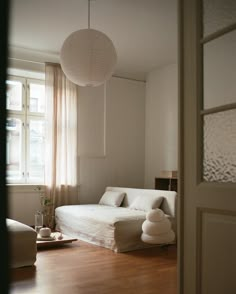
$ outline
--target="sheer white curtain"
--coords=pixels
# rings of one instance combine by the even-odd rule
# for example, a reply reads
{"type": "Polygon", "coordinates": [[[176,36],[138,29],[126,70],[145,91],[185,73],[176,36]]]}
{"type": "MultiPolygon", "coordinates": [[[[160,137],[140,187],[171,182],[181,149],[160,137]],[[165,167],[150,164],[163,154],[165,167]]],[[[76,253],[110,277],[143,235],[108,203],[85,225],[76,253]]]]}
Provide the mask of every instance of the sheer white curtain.
{"type": "Polygon", "coordinates": [[[46,63],[45,68],[46,92],[46,150],[45,175],[46,193],[53,203],[53,209],[58,206],[66,204],[73,204],[78,202],[78,186],[77,171],[78,167],[77,150],[77,118],[78,96],[78,87],[67,79],[61,69],[59,64],[46,63]]]}

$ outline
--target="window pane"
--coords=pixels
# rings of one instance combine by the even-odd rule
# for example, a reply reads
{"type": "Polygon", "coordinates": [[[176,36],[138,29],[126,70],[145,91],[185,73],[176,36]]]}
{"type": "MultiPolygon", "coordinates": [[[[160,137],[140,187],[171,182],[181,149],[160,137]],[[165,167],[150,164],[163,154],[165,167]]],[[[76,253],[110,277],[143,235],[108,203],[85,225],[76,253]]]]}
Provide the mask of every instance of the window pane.
{"type": "Polygon", "coordinates": [[[45,87],[43,84],[31,83],[29,84],[30,94],[30,112],[43,113],[45,112],[45,87]]]}
{"type": "Polygon", "coordinates": [[[44,151],[45,145],[45,122],[42,120],[32,120],[31,118],[29,125],[30,138],[29,139],[29,181],[43,182],[44,180],[44,159],[45,149],[44,151]]]}
{"type": "Polygon", "coordinates": [[[204,120],[204,142],[203,140],[204,147],[203,170],[203,180],[210,182],[231,182],[236,183],[236,109],[232,109],[234,110],[225,111],[213,114],[205,115],[204,120]]]}
{"type": "Polygon", "coordinates": [[[6,152],[7,154],[6,158],[7,170],[7,179],[11,181],[19,181],[22,177],[22,162],[21,158],[22,152],[22,144],[21,146],[22,138],[22,121],[19,119],[13,118],[9,118],[8,117],[6,126],[7,132],[6,152]]]}
{"type": "Polygon", "coordinates": [[[215,32],[234,23],[236,20],[236,1],[234,0],[203,0],[204,25],[204,36],[215,32]]]}
{"type": "Polygon", "coordinates": [[[207,109],[228,104],[232,103],[236,103],[236,74],[235,76],[236,68],[236,30],[234,30],[204,45],[204,109],[207,109]]]}
{"type": "Polygon", "coordinates": [[[7,109],[10,110],[21,111],[22,109],[22,83],[19,81],[8,80],[6,81],[7,87],[7,94],[6,92],[7,98],[7,109]]]}

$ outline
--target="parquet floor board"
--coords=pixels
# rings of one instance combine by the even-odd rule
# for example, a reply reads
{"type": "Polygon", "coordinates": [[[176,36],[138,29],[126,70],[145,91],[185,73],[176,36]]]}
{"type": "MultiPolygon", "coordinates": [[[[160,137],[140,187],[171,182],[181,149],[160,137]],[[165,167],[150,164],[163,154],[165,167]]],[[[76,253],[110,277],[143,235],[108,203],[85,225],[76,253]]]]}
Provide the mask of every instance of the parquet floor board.
{"type": "Polygon", "coordinates": [[[158,247],[123,253],[115,253],[107,249],[80,241],[78,241],[56,248],[52,248],[38,251],[35,266],[16,269],[11,271],[11,277],[10,294],[116,294],[120,293],[129,294],[152,294],[156,293],[173,294],[177,294],[177,269],[176,246],[158,247]]]}

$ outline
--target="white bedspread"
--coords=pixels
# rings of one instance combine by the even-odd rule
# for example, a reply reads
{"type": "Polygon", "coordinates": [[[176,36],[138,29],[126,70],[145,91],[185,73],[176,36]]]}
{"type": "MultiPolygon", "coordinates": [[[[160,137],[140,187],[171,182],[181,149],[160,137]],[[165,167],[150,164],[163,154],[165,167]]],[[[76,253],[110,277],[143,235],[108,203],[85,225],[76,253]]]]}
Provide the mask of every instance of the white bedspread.
{"type": "Polygon", "coordinates": [[[116,252],[122,252],[134,250],[147,247],[151,247],[152,246],[141,241],[142,225],[146,218],[146,214],[144,211],[134,210],[123,207],[114,207],[96,204],[86,204],[84,205],[70,205],[58,207],[55,212],[56,218],[56,228],[65,234],[87,242],[108,248],[116,252]]]}

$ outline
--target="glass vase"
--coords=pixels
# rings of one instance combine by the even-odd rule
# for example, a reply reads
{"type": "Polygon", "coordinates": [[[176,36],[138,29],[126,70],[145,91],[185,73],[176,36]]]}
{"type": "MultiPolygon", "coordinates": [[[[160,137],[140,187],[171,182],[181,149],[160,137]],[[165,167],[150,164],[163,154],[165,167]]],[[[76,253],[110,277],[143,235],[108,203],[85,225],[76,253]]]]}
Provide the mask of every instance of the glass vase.
{"type": "Polygon", "coordinates": [[[39,232],[39,230],[43,227],[43,223],[44,219],[43,220],[43,215],[42,213],[38,211],[35,215],[35,230],[38,234],[39,232]]]}

